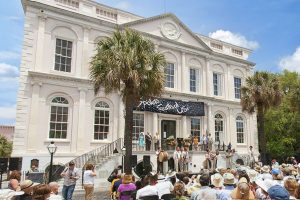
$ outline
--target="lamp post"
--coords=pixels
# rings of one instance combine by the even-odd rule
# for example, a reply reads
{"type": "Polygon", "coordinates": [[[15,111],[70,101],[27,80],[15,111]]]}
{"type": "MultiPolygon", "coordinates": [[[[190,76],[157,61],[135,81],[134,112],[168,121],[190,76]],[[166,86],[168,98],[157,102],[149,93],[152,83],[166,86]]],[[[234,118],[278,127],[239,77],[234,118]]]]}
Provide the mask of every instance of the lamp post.
{"type": "Polygon", "coordinates": [[[126,148],[124,145],[121,150],[122,154],[122,174],[124,171],[124,157],[126,153],[126,148]]]}
{"type": "Polygon", "coordinates": [[[49,172],[48,183],[52,182],[51,181],[52,175],[53,159],[53,156],[57,149],[57,147],[54,143],[54,141],[51,141],[49,145],[48,144],[47,148],[51,156],[50,165],[49,172]]]}

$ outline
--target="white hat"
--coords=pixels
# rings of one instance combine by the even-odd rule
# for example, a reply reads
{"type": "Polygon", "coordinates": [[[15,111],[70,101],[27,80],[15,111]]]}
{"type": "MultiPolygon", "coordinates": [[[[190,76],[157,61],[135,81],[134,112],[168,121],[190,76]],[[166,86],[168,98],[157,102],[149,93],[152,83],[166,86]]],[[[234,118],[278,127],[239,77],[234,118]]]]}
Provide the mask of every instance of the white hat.
{"type": "Polygon", "coordinates": [[[211,179],[212,185],[214,185],[216,187],[223,187],[223,177],[218,173],[217,173],[213,175],[212,174],[211,179]]]}
{"type": "Polygon", "coordinates": [[[251,183],[255,181],[257,176],[258,176],[258,172],[252,169],[250,169],[250,171],[249,169],[247,173],[250,179],[250,181],[251,183]]]}
{"type": "Polygon", "coordinates": [[[257,179],[255,182],[256,184],[266,192],[274,185],[274,182],[272,180],[268,179],[264,180],[260,179],[257,179]]]}
{"type": "Polygon", "coordinates": [[[10,200],[12,197],[22,195],[25,193],[23,191],[19,191],[17,192],[13,190],[9,189],[1,189],[0,192],[0,199],[3,200],[10,200]]]}

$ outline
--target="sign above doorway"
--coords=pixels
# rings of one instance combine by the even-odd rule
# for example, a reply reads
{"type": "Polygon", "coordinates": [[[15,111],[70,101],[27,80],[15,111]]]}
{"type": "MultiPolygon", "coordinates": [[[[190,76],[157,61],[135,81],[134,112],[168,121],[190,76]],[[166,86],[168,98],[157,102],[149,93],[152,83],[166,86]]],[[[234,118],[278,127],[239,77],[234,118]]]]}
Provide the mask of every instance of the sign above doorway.
{"type": "Polygon", "coordinates": [[[204,108],[204,103],[202,102],[193,102],[187,101],[175,100],[159,98],[155,98],[155,99],[144,100],[139,102],[138,107],[137,105],[136,110],[154,112],[158,113],[171,114],[179,115],[192,116],[203,116],[205,115],[204,108]]]}

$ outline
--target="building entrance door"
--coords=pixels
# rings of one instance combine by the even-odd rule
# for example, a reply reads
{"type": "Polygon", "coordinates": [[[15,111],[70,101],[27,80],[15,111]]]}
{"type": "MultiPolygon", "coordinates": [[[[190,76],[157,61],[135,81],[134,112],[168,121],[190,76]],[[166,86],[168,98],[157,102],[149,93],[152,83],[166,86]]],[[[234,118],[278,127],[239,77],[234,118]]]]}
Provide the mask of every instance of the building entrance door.
{"type": "Polygon", "coordinates": [[[161,135],[163,146],[162,144],[163,149],[166,149],[166,139],[170,137],[171,136],[173,136],[176,141],[176,120],[162,120],[161,123],[161,135]]]}

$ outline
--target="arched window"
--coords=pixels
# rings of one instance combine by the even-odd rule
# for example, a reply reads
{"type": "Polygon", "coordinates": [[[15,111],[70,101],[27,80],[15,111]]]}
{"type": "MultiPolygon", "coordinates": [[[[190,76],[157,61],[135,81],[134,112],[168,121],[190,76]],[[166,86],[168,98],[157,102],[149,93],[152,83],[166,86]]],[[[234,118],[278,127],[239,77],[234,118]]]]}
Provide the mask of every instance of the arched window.
{"type": "Polygon", "coordinates": [[[215,117],[215,141],[218,142],[224,142],[223,139],[224,138],[220,135],[223,134],[224,126],[224,120],[222,115],[220,114],[216,114],[215,117]]]}
{"type": "Polygon", "coordinates": [[[237,116],[239,117],[236,117],[236,127],[237,139],[237,143],[244,143],[244,121],[242,117],[241,116],[237,116]]]}
{"type": "Polygon", "coordinates": [[[56,97],[52,99],[51,104],[50,123],[50,125],[49,138],[60,139],[65,139],[67,138],[68,120],[69,107],[69,103],[67,99],[63,97],[56,97]]]}
{"type": "Polygon", "coordinates": [[[94,140],[102,140],[107,139],[109,131],[109,121],[110,109],[109,105],[106,102],[100,101],[95,105],[94,125],[94,140]]]}

